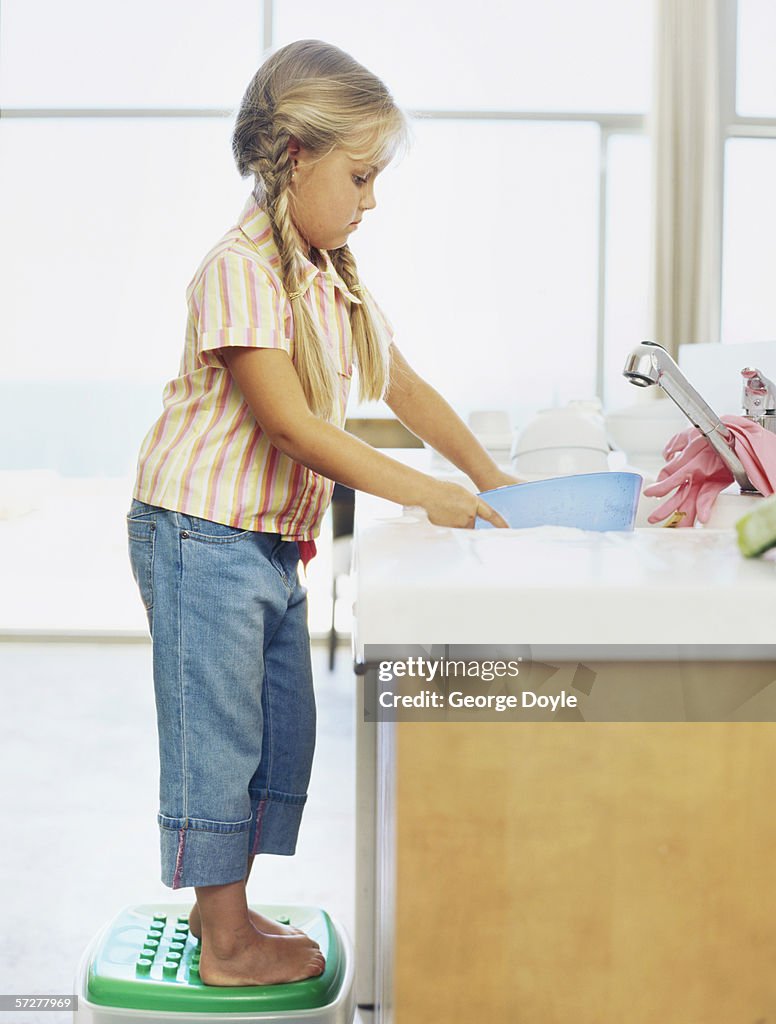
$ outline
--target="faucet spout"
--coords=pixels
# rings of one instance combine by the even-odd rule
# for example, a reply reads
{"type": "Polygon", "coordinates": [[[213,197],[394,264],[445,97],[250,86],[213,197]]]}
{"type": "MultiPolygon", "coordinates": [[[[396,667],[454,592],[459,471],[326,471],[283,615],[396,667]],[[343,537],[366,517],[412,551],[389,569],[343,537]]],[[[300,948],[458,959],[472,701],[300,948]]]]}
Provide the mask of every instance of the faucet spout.
{"type": "Polygon", "coordinates": [[[706,438],[731,472],[742,492],[757,493],[740,461],[733,450],[733,435],[713,410],[691,385],[669,353],[657,343],[645,341],[633,349],[626,360],[623,375],[634,384],[641,387],[659,386],[706,438]]]}

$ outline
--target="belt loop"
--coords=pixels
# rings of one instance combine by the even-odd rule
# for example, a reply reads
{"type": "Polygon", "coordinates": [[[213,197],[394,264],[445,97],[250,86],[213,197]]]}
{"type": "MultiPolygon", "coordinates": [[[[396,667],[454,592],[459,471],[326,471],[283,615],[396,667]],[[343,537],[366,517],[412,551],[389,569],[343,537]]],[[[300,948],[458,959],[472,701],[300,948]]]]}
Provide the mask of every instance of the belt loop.
{"type": "Polygon", "coordinates": [[[189,516],[178,511],[172,511],[176,528],[179,529],[190,531],[192,528],[191,520],[189,516]]]}

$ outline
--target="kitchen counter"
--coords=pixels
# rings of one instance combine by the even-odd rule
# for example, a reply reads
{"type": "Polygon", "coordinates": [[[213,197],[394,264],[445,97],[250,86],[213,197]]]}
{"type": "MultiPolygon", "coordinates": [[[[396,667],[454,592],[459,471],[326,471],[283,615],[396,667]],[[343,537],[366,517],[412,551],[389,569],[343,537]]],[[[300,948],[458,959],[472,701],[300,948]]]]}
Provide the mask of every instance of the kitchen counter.
{"type": "MultiPolygon", "coordinates": [[[[376,1024],[425,1024],[428,1020],[598,1024],[627,1019],[633,1024],[728,1024],[732,1020],[769,1019],[776,1009],[776,989],[771,968],[776,951],[776,890],[772,884],[772,853],[776,839],[771,793],[776,770],[776,723],[749,720],[747,704],[728,720],[565,721],[434,721],[364,722],[362,676],[357,681],[362,709],[357,728],[358,787],[357,962],[359,1002],[376,1004],[376,1024]]],[[[360,494],[356,508],[354,656],[360,674],[370,645],[529,645],[533,658],[584,659],[599,674],[595,685],[640,683],[645,690],[689,682],[701,693],[758,695],[776,688],[776,560],[742,558],[732,530],[643,528],[630,533],[597,534],[556,528],[466,531],[432,527],[420,513],[360,494]]]]}
{"type": "MultiPolygon", "coordinates": [[[[634,531],[601,533],[553,527],[512,530],[459,530],[432,526],[421,510],[403,510],[400,506],[368,495],[358,495],[355,534],[356,608],[354,638],[355,661],[363,661],[365,644],[495,643],[558,644],[636,644],[736,645],[744,658],[747,646],[775,642],[776,552],[757,560],[741,556],[733,530],[639,528],[634,531]]],[[[414,460],[419,469],[428,453],[418,452],[414,460]]]]}

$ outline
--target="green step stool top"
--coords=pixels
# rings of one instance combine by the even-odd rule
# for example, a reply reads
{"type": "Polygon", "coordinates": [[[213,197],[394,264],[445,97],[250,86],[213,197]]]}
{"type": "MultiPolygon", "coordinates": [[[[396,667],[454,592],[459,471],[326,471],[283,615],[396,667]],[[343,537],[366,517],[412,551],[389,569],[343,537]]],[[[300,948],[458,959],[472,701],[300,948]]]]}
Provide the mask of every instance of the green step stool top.
{"type": "Polygon", "coordinates": [[[141,905],[124,908],[101,934],[88,964],[87,997],[91,1002],[105,1006],[174,1012],[215,1013],[219,1012],[268,1013],[325,1007],[337,998],[345,972],[344,952],[328,914],[320,908],[301,906],[251,905],[252,909],[281,922],[300,928],[318,943],[326,961],[324,973],[318,977],[297,982],[263,986],[229,987],[206,986],[199,978],[199,941],[189,934],[187,908],[178,903],[167,905],[141,905]]]}

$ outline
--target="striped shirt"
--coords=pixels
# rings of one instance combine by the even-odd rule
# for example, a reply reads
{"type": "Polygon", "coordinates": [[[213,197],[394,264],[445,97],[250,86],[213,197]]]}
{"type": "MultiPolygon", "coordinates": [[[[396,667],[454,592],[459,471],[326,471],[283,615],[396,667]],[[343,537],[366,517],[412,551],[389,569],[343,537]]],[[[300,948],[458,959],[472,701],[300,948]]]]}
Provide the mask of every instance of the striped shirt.
{"type": "MultiPolygon", "coordinates": [[[[164,410],[144,439],[139,456],[134,496],[146,503],[245,529],[278,533],[291,540],[311,540],[317,535],[333,489],[333,482],[289,458],[273,446],[256,421],[218,350],[230,346],[282,349],[294,358],[294,332],[291,306],[282,284],[279,256],[268,216],[250,197],[236,226],[226,233],[204,259],[187,289],[188,317],[184,350],[178,376],[167,384],[163,395],[164,410]]],[[[350,304],[361,301],[345,285],[325,251],[325,267],[319,269],[299,253],[302,299],[307,305],[339,372],[340,385],[331,422],[343,427],[353,368],[352,336],[349,316],[350,304]]],[[[386,346],[393,334],[388,322],[365,289],[378,329],[386,332],[386,346]]]]}

